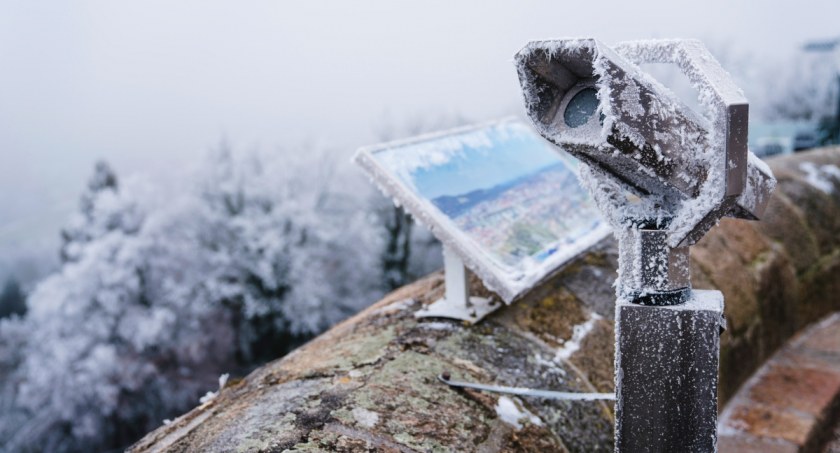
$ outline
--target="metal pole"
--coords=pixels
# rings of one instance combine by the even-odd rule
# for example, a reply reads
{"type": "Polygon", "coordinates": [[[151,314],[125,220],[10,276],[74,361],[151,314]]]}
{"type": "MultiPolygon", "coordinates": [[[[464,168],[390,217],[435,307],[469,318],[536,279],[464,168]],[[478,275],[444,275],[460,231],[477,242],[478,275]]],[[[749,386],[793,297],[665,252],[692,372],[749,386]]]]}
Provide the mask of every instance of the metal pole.
{"type": "Polygon", "coordinates": [[[616,304],[615,321],[616,348],[615,365],[616,399],[616,417],[615,448],[617,452],[715,452],[716,439],[719,338],[723,313],[723,295],[717,291],[695,291],[690,289],[688,262],[688,247],[670,248],[666,243],[666,233],[660,230],[630,229],[619,235],[619,252],[623,269],[618,283],[621,296],[616,304]]]}

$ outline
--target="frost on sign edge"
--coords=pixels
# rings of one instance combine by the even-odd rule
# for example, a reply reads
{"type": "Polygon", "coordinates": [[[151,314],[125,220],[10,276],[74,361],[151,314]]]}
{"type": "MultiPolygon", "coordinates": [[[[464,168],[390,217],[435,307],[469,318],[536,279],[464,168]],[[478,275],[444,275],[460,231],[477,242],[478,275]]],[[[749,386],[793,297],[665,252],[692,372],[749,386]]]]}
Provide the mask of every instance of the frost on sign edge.
{"type": "MultiPolygon", "coordinates": [[[[499,139],[522,136],[541,141],[528,126],[512,118],[478,125],[459,128],[442,132],[360,149],[354,157],[354,161],[362,167],[385,196],[392,198],[397,206],[402,206],[420,223],[428,227],[439,240],[461,258],[465,266],[476,274],[488,289],[498,294],[506,303],[510,303],[560,268],[565,263],[602,239],[609,234],[609,227],[600,217],[585,192],[581,191],[596,222],[586,234],[558,247],[543,261],[516,268],[505,267],[485,248],[471,238],[427,198],[421,195],[412,182],[411,173],[415,170],[442,164],[469,147],[475,149],[490,149],[497,144],[493,142],[493,134],[499,139]],[[410,147],[412,153],[387,152],[410,147]]],[[[570,171],[574,168],[565,156],[556,155],[558,160],[570,171]]]]}

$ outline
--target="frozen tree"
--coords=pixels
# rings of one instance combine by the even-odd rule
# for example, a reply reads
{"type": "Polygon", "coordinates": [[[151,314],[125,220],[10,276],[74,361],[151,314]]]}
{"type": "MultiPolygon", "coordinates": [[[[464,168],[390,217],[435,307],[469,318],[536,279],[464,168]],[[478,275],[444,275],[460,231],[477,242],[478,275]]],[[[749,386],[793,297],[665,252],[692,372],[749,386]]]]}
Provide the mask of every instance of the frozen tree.
{"type": "MultiPolygon", "coordinates": [[[[749,100],[751,117],[763,121],[806,121],[816,123],[832,117],[837,113],[838,88],[836,56],[825,53],[798,52],[790,55],[777,55],[773,58],[763,58],[740,49],[725,41],[711,39],[706,41],[710,51],[743,89],[749,100]]],[[[698,109],[697,93],[688,80],[674,64],[645,64],[640,66],[674,92],[690,107],[698,109]]]]}
{"type": "Polygon", "coordinates": [[[768,102],[767,116],[772,119],[778,119],[816,121],[835,114],[837,98],[836,69],[834,62],[824,55],[800,54],[791,61],[787,61],[767,71],[776,75],[765,83],[768,102]]]}
{"type": "MultiPolygon", "coordinates": [[[[61,267],[38,284],[27,297],[28,313],[0,321],[0,444],[10,451],[96,451],[123,447],[157,425],[196,404],[200,395],[213,387],[220,373],[242,374],[265,361],[280,356],[313,335],[378,299],[384,293],[440,266],[440,246],[427,231],[415,228],[410,217],[372,189],[355,167],[334,165],[349,158],[314,149],[269,153],[234,153],[224,144],[189,176],[180,190],[164,194],[142,179],[120,180],[106,162],[99,162],[80,199],[79,210],[62,231],[61,267]]],[[[415,122],[398,135],[412,135],[442,124],[415,122]]]]}
{"type": "Polygon", "coordinates": [[[19,286],[20,290],[24,295],[29,293],[40,280],[55,271],[60,261],[53,241],[43,240],[35,243],[15,244],[4,248],[0,254],[0,282],[9,279],[14,279],[19,286]]]}
{"type": "Polygon", "coordinates": [[[403,286],[409,278],[409,271],[408,267],[411,253],[411,246],[413,219],[399,206],[386,206],[380,213],[383,219],[383,225],[386,231],[386,242],[382,257],[382,265],[386,288],[393,289],[403,286]]]}
{"type": "Polygon", "coordinates": [[[416,226],[413,219],[403,208],[394,205],[392,201],[379,193],[371,195],[368,209],[376,215],[375,222],[380,240],[374,244],[379,249],[379,286],[388,292],[442,267],[442,255],[441,244],[426,228],[416,226]]]}
{"type": "Polygon", "coordinates": [[[277,154],[272,157],[253,154],[238,157],[223,147],[213,155],[210,165],[203,170],[198,196],[199,205],[180,212],[189,214],[192,222],[180,222],[192,236],[203,262],[213,263],[197,284],[213,303],[229,307],[237,314],[237,335],[241,360],[248,363],[261,354],[266,358],[275,357],[303,339],[356,311],[375,297],[375,286],[367,269],[374,268],[368,249],[373,241],[371,220],[360,207],[357,198],[347,196],[354,183],[337,175],[327,159],[312,159],[313,155],[277,154]]]}
{"type": "MultiPolygon", "coordinates": [[[[424,228],[415,228],[413,218],[401,207],[396,205],[377,192],[371,199],[371,210],[377,214],[379,224],[384,231],[384,239],[382,247],[380,264],[382,272],[382,281],[386,290],[391,290],[399,287],[442,266],[441,249],[440,243],[424,228]]],[[[378,139],[383,142],[407,138],[432,131],[449,129],[466,124],[467,120],[459,115],[419,115],[397,124],[387,113],[381,120],[377,132],[378,139]]]]}
{"type": "Polygon", "coordinates": [[[416,279],[442,267],[442,252],[440,242],[425,228],[417,228],[413,219],[402,207],[396,206],[388,199],[379,194],[375,194],[371,203],[377,218],[378,228],[383,229],[385,233],[382,238],[380,265],[382,276],[381,281],[386,291],[398,288],[416,279]]]}
{"type": "Polygon", "coordinates": [[[38,285],[28,299],[30,309],[25,317],[5,320],[0,325],[0,396],[0,443],[11,450],[86,451],[120,448],[166,419],[190,408],[222,372],[244,373],[265,360],[279,356],[302,341],[377,299],[381,294],[376,251],[382,244],[375,218],[365,210],[367,184],[356,175],[341,172],[313,156],[317,153],[234,154],[224,147],[211,155],[186,188],[163,199],[139,179],[120,183],[106,164],[98,164],[77,214],[63,234],[63,267],[38,285]]]}
{"type": "Polygon", "coordinates": [[[21,354],[18,365],[4,377],[3,393],[14,395],[13,406],[2,415],[1,425],[3,443],[13,450],[71,451],[111,446],[107,440],[119,437],[118,430],[143,430],[143,424],[124,424],[114,422],[138,421],[122,412],[138,410],[121,402],[145,391],[144,387],[159,377],[156,362],[162,355],[149,340],[173,315],[161,307],[154,306],[144,299],[142,242],[137,234],[143,219],[129,190],[118,191],[113,179],[104,185],[96,185],[101,176],[111,174],[104,164],[99,164],[87,193],[83,194],[82,212],[66,231],[64,247],[65,264],[60,271],[39,284],[30,297],[28,315],[16,325],[8,323],[3,326],[3,343],[16,342],[21,354]],[[30,332],[24,339],[5,334],[23,330],[30,332]]]}
{"type": "Polygon", "coordinates": [[[62,262],[78,260],[84,244],[111,231],[118,230],[128,233],[136,232],[140,223],[140,216],[135,210],[136,206],[124,206],[119,204],[117,176],[106,162],[100,161],[95,164],[94,173],[88,182],[87,187],[80,198],[80,210],[71,220],[70,225],[61,231],[62,244],[60,254],[62,262]]]}
{"type": "Polygon", "coordinates": [[[25,297],[19,283],[14,277],[10,277],[0,291],[0,319],[15,315],[20,316],[26,313],[26,308],[25,297]]]}
{"type": "Polygon", "coordinates": [[[17,405],[17,387],[12,385],[14,372],[19,369],[24,357],[24,350],[29,333],[26,325],[18,317],[0,319],[0,451],[14,451],[13,446],[9,446],[9,441],[16,429],[26,424],[28,414],[20,409],[17,405]]]}

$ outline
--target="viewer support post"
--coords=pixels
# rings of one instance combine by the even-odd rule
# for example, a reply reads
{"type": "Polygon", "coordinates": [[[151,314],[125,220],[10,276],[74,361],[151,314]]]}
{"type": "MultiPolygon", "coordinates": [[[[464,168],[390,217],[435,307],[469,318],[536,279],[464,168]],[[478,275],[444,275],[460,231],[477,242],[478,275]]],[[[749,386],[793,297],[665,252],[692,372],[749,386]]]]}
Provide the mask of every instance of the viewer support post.
{"type": "Polygon", "coordinates": [[[718,291],[700,291],[690,289],[688,266],[688,247],[670,248],[664,240],[665,235],[661,230],[629,229],[619,236],[619,250],[626,295],[617,301],[615,312],[616,353],[615,358],[616,394],[616,450],[620,452],[663,451],[709,452],[716,450],[717,384],[720,333],[723,325],[723,295],[718,291]]]}

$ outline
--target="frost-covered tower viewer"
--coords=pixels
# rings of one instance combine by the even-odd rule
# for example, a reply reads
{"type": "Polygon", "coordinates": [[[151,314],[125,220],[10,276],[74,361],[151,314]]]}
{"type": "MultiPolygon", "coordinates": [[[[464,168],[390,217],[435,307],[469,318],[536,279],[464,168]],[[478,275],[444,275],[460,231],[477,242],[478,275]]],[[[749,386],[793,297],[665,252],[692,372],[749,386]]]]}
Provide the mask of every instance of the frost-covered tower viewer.
{"type": "Polygon", "coordinates": [[[621,451],[713,451],[715,447],[717,375],[719,343],[718,332],[722,327],[723,297],[718,291],[691,291],[688,266],[688,249],[724,216],[756,220],[762,215],[776,181],[768,167],[747,150],[748,103],[742,92],[699,41],[677,40],[625,42],[611,48],[592,38],[529,42],[515,57],[527,111],[538,131],[547,139],[582,160],[580,176],[618,237],[620,258],[616,314],[616,450],[621,451]],[[681,102],[672,92],[636,66],[643,63],[670,63],[678,66],[695,87],[703,111],[698,114],[681,102]]]}

